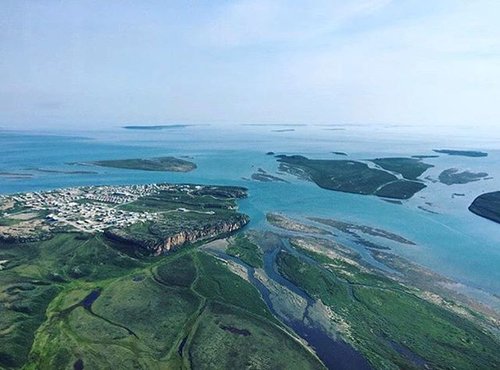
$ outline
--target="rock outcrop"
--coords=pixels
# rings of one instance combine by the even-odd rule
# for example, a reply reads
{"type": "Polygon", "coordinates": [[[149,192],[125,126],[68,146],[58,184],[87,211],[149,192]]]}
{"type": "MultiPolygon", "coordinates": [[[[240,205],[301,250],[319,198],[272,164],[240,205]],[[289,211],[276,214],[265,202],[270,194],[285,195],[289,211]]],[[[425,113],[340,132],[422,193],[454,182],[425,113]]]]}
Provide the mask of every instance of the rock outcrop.
{"type": "Polygon", "coordinates": [[[129,246],[133,251],[148,255],[153,255],[157,256],[189,243],[193,243],[202,240],[220,237],[234,232],[245,226],[249,221],[249,217],[242,214],[237,214],[226,220],[219,220],[195,226],[189,226],[183,229],[165,235],[145,234],[135,234],[123,229],[110,229],[105,231],[105,235],[109,238],[122,244],[129,246]]]}
{"type": "Polygon", "coordinates": [[[500,191],[495,192],[487,193],[481,195],[477,197],[469,207],[469,210],[475,214],[488,219],[495,222],[500,223],[500,191]]]}

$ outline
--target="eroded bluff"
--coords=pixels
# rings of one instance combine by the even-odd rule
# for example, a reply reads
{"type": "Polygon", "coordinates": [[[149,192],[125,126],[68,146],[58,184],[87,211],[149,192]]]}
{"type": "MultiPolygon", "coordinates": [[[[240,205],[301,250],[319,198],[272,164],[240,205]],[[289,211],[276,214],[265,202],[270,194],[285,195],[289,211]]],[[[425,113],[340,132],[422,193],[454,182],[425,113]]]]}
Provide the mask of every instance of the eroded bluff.
{"type": "Polygon", "coordinates": [[[160,255],[171,250],[182,246],[186,244],[208,239],[223,237],[240,229],[246,225],[250,220],[248,216],[243,214],[236,214],[228,218],[221,220],[211,220],[204,223],[187,221],[181,225],[173,225],[158,223],[154,223],[149,226],[147,233],[142,233],[132,232],[126,229],[121,229],[113,228],[105,231],[105,236],[112,240],[116,241],[125,246],[131,252],[148,255],[160,255]]]}

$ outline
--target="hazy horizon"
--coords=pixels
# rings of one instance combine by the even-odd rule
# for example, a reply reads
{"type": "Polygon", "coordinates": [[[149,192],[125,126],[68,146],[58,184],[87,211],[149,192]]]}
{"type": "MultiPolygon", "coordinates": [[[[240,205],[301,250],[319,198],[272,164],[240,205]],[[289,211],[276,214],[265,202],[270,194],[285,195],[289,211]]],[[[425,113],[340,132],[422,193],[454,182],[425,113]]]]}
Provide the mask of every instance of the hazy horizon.
{"type": "Polygon", "coordinates": [[[0,7],[0,128],[15,129],[36,128],[98,128],[140,124],[297,124],[322,125],[327,124],[402,125],[426,128],[473,128],[478,131],[500,133],[500,110],[497,101],[500,90],[500,26],[497,21],[500,3],[493,1],[470,2],[445,0],[436,2],[375,0],[306,2],[242,0],[198,3],[99,1],[3,1],[0,7]]]}

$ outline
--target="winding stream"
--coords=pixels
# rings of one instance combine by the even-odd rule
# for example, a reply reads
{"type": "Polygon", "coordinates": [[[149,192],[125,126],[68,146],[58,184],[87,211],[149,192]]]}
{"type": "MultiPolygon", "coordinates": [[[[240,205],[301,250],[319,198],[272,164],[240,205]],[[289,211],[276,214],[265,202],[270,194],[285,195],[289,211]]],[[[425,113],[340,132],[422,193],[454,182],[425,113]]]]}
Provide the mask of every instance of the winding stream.
{"type": "Polygon", "coordinates": [[[305,340],[314,350],[318,356],[328,369],[343,370],[367,370],[371,368],[367,360],[355,349],[352,346],[340,339],[335,339],[325,332],[317,322],[309,316],[309,308],[316,303],[314,299],[297,286],[285,278],[276,271],[276,257],[281,250],[285,250],[311,263],[317,264],[317,262],[293,249],[288,243],[288,240],[282,240],[282,245],[264,253],[264,270],[269,278],[274,282],[286,288],[304,299],[307,303],[302,320],[297,320],[286,316],[276,310],[273,306],[269,289],[260,281],[255,276],[255,269],[238,259],[223,252],[211,250],[211,253],[215,254],[219,257],[233,262],[245,267],[248,272],[250,282],[258,289],[266,304],[273,314],[288,326],[299,336],[305,340]]]}

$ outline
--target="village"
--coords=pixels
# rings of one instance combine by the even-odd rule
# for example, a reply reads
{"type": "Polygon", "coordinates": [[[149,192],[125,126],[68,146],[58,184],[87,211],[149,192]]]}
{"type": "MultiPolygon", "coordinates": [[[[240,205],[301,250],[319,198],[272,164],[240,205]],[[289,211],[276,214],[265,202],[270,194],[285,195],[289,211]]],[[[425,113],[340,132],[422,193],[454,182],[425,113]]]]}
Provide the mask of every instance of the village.
{"type": "Polygon", "coordinates": [[[24,193],[7,196],[0,196],[0,210],[2,219],[10,221],[11,225],[0,226],[0,234],[23,234],[23,231],[30,234],[42,225],[45,231],[59,226],[73,228],[79,231],[88,233],[101,232],[111,227],[126,227],[136,223],[150,221],[158,217],[157,213],[148,211],[134,212],[120,209],[119,207],[143,197],[156,194],[161,191],[180,191],[188,193],[193,190],[199,190],[200,186],[190,185],[148,184],[146,185],[75,187],[49,191],[24,193]]]}

